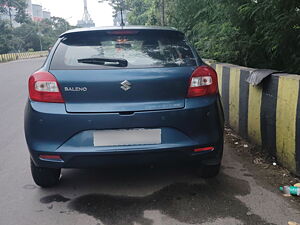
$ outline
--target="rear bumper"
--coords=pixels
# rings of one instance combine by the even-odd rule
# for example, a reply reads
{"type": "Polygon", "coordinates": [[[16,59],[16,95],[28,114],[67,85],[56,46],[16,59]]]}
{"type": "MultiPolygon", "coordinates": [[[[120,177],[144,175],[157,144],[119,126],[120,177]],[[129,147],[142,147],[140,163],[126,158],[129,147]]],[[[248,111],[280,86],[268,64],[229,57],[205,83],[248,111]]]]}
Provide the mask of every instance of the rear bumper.
{"type": "Polygon", "coordinates": [[[222,109],[219,96],[209,96],[205,97],[190,99],[186,99],[185,108],[181,109],[141,112],[137,112],[131,115],[124,115],[117,113],[67,113],[64,104],[28,102],[25,111],[25,132],[27,144],[33,160],[37,166],[59,168],[76,168],[101,166],[127,164],[154,163],[159,162],[200,161],[210,164],[216,164],[220,162],[222,154],[224,121],[222,109]],[[108,129],[129,129],[131,128],[161,128],[163,133],[162,144],[156,145],[130,146],[108,147],[94,147],[91,143],[91,130],[108,129]],[[38,156],[43,155],[60,155],[63,160],[59,162],[42,160],[38,156]],[[193,148],[212,146],[216,149],[211,152],[197,153],[193,152],[193,148]]]}
{"type": "Polygon", "coordinates": [[[33,161],[36,165],[41,167],[56,168],[80,168],[103,167],[137,165],[157,164],[172,165],[176,164],[176,165],[185,163],[189,165],[194,164],[202,164],[215,165],[220,163],[222,159],[223,146],[220,146],[211,152],[194,153],[192,148],[180,148],[166,149],[158,151],[157,150],[147,151],[122,152],[112,153],[99,153],[71,152],[67,153],[63,152],[58,152],[55,154],[61,155],[62,161],[41,160],[39,156],[44,154],[48,154],[47,152],[43,153],[41,152],[31,151],[31,157],[33,161]]]}

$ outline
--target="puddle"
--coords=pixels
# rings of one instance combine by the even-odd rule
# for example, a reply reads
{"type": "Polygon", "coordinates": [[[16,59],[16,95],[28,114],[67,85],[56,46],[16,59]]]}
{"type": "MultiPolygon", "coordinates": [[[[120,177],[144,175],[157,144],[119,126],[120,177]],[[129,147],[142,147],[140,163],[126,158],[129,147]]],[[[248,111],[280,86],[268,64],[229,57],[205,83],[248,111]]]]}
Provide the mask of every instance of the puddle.
{"type": "Polygon", "coordinates": [[[70,200],[69,198],[66,198],[61,195],[57,194],[53,195],[46,196],[40,199],[40,202],[46,204],[54,202],[66,202],[70,200]]]}
{"type": "Polygon", "coordinates": [[[244,173],[243,176],[249,177],[253,177],[253,175],[249,173],[244,173]]]}
{"type": "Polygon", "coordinates": [[[223,168],[228,169],[235,169],[235,167],[231,166],[223,166],[223,168]]]}
{"type": "Polygon", "coordinates": [[[203,184],[195,184],[179,183],[170,185],[150,195],[143,197],[138,197],[122,196],[99,194],[92,194],[81,196],[70,201],[68,205],[70,209],[92,216],[106,225],[131,225],[136,224],[149,225],[154,224],[152,220],[144,217],[145,210],[158,210],[165,215],[175,219],[180,222],[193,224],[198,223],[205,223],[210,221],[214,221],[219,218],[224,218],[231,217],[248,224],[268,224],[260,216],[253,214],[249,215],[249,209],[238,199],[234,196],[243,196],[250,193],[250,188],[248,182],[222,174],[218,178],[209,180],[203,184]]]}

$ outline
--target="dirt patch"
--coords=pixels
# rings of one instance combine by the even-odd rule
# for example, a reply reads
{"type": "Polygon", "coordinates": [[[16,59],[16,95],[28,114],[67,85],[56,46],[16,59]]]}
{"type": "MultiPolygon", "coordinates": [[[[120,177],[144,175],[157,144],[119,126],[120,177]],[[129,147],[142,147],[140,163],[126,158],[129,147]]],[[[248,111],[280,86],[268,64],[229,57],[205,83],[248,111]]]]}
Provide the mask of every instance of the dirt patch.
{"type": "MultiPolygon", "coordinates": [[[[259,185],[263,185],[266,183],[273,187],[274,191],[278,192],[280,186],[293,185],[300,182],[300,179],[281,166],[276,160],[276,158],[272,156],[260,147],[252,144],[245,140],[239,136],[230,128],[226,127],[225,130],[225,142],[236,151],[238,157],[243,158],[244,165],[251,173],[262,179],[257,179],[264,181],[259,185]]],[[[290,201],[300,203],[300,197],[290,197],[290,201]]]]}

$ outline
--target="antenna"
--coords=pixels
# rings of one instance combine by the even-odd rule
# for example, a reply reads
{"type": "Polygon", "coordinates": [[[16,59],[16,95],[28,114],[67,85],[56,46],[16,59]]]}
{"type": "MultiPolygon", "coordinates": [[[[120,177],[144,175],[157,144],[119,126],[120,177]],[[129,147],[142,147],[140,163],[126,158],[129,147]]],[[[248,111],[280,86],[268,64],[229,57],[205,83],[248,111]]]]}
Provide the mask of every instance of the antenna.
{"type": "Polygon", "coordinates": [[[84,10],[83,19],[82,20],[86,22],[90,21],[91,19],[90,15],[87,8],[87,0],[84,0],[84,10]]]}
{"type": "Polygon", "coordinates": [[[121,27],[125,26],[123,15],[123,10],[121,5],[121,21],[120,25],[121,27]]]}
{"type": "Polygon", "coordinates": [[[88,11],[87,4],[87,0],[83,0],[84,4],[84,13],[81,21],[80,19],[77,24],[78,27],[94,27],[95,25],[88,11]]]}
{"type": "Polygon", "coordinates": [[[124,25],[125,27],[124,18],[123,12],[124,8],[124,0],[121,0],[120,5],[119,4],[120,8],[121,20],[120,25],[123,29],[124,25]]]}

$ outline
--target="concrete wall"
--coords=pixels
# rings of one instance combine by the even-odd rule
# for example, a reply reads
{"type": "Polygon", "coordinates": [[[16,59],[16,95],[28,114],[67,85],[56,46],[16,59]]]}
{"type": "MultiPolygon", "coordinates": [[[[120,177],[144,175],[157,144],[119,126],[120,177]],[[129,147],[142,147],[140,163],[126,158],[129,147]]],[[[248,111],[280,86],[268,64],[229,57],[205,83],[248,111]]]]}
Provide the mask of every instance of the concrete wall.
{"type": "Polygon", "coordinates": [[[0,63],[3,62],[11,61],[19,59],[24,59],[40,57],[44,57],[48,55],[48,51],[38,51],[36,52],[28,52],[16,53],[0,54],[0,63]]]}
{"type": "Polygon", "coordinates": [[[219,88],[222,99],[226,121],[228,125],[234,129],[238,134],[256,144],[260,145],[272,155],[276,157],[279,163],[295,174],[300,175],[300,87],[300,75],[280,74],[273,75],[266,78],[259,86],[252,86],[245,81],[253,69],[227,64],[216,63],[212,61],[205,61],[215,68],[218,74],[219,88]]]}

